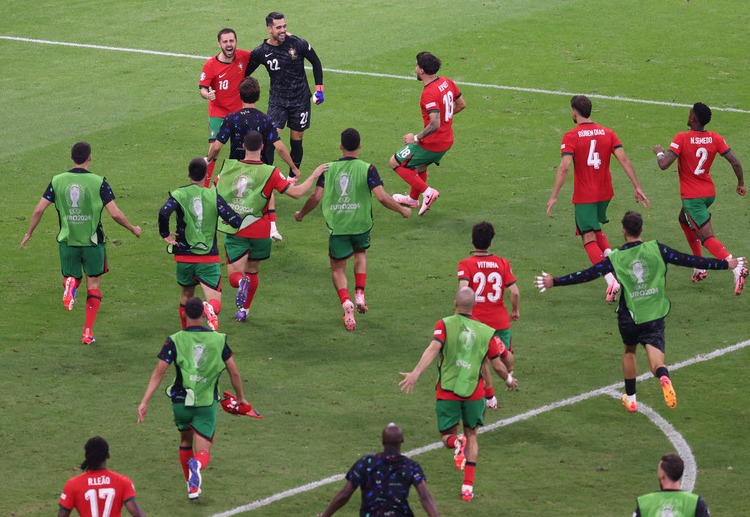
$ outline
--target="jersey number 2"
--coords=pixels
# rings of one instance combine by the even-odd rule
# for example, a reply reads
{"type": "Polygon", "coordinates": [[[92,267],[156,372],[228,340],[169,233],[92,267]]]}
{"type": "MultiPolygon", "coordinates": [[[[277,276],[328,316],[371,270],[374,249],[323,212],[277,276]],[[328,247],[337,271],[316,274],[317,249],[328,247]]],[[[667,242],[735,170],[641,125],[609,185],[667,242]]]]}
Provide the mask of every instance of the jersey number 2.
{"type": "Polygon", "coordinates": [[[84,497],[90,503],[91,517],[110,517],[115,496],[115,488],[102,488],[100,489],[90,489],[85,492],[84,497]],[[105,503],[103,511],[101,515],[99,513],[99,499],[104,499],[105,503]]]}
{"type": "Polygon", "coordinates": [[[699,160],[698,164],[694,172],[695,175],[702,175],[707,171],[702,167],[708,158],[708,152],[706,148],[701,147],[696,150],[696,156],[699,160]]]}

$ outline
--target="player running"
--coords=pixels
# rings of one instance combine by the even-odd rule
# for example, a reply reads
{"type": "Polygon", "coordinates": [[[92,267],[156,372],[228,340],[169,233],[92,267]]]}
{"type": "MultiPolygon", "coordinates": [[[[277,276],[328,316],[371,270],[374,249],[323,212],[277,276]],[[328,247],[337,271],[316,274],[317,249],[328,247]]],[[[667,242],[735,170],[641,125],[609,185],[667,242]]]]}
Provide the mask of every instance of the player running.
{"type": "Polygon", "coordinates": [[[437,76],[442,62],[430,52],[420,52],[416,57],[415,77],[425,85],[419,102],[425,129],[416,134],[408,133],[403,137],[404,147],[397,151],[390,159],[390,165],[397,174],[412,187],[408,195],[395,194],[393,198],[397,203],[410,208],[419,208],[419,215],[423,215],[439,196],[439,192],[427,185],[427,169],[430,164],[439,165],[442,158],[455,141],[452,126],[454,115],[466,108],[466,102],[457,86],[450,78],[437,76]],[[418,200],[423,195],[421,207],[418,200]]]}
{"type": "MultiPolygon", "coordinates": [[[[688,121],[689,131],[677,133],[665,154],[662,145],[655,145],[652,150],[657,156],[658,165],[663,170],[669,168],[674,161],[678,159],[678,172],[682,207],[679,213],[678,220],[687,239],[693,254],[698,256],[702,255],[701,244],[714,256],[719,259],[727,259],[733,257],[713,234],[709,208],[714,202],[716,191],[710,172],[710,168],[716,155],[720,154],[730,163],[737,178],[736,193],[743,197],[746,193],[742,165],[722,136],[717,133],[705,130],[705,126],[710,122],[712,114],[710,108],[702,103],[696,103],[690,110],[688,121]]],[[[734,294],[740,296],[749,270],[739,267],[734,269],[734,294]]],[[[704,269],[694,269],[692,280],[698,282],[706,278],[707,274],[704,269]]]]}

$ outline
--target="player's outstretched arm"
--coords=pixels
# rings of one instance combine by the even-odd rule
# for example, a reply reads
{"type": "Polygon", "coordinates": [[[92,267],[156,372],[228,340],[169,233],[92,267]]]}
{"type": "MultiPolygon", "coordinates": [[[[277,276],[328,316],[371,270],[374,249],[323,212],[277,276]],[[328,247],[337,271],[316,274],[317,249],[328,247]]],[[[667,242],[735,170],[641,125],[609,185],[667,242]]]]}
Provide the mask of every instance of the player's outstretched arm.
{"type": "Polygon", "coordinates": [[[569,153],[562,156],[556,175],[552,193],[547,203],[546,214],[548,217],[552,217],[552,207],[556,204],[559,193],[566,181],[573,158],[569,153]]]}
{"type": "Polygon", "coordinates": [[[404,377],[399,384],[401,390],[410,393],[422,372],[430,365],[440,352],[442,345],[438,340],[433,339],[425,350],[419,362],[411,372],[399,372],[404,377]]]}
{"type": "Polygon", "coordinates": [[[157,364],[153,371],[145,392],[137,412],[137,419],[138,423],[143,423],[148,409],[148,405],[153,395],[158,388],[164,376],[169,365],[168,363],[162,360],[158,360],[157,364]]]}
{"type": "Polygon", "coordinates": [[[324,191],[322,187],[317,186],[313,192],[308,198],[300,211],[296,211],[294,216],[296,221],[301,222],[306,215],[317,207],[319,203],[322,198],[324,191]]]}
{"type": "Polygon", "coordinates": [[[665,170],[669,168],[674,161],[676,160],[677,156],[673,153],[665,153],[664,148],[658,144],[653,146],[652,150],[657,157],[657,163],[661,170],[665,170]]]}
{"type": "Polygon", "coordinates": [[[633,166],[622,147],[615,148],[614,154],[621,166],[633,185],[635,192],[635,199],[637,203],[642,202],[645,207],[649,207],[650,203],[642,190],[633,166]]]}
{"type": "Polygon", "coordinates": [[[553,277],[542,270],[541,276],[535,276],[534,287],[536,288],[542,293],[546,291],[549,288],[553,287],[553,277]]]}
{"type": "Polygon", "coordinates": [[[120,225],[129,230],[134,235],[138,238],[141,236],[141,230],[140,226],[136,226],[132,225],[125,215],[119,208],[114,200],[113,200],[108,203],[105,206],[112,219],[120,225]]]}
{"type": "Polygon", "coordinates": [[[350,482],[348,480],[344,487],[336,494],[326,510],[322,513],[318,514],[318,517],[328,517],[332,515],[346,504],[357,488],[350,482]]]}
{"type": "Polygon", "coordinates": [[[412,210],[395,202],[391,195],[386,192],[382,185],[380,185],[372,189],[372,191],[378,201],[385,207],[391,210],[399,213],[405,218],[410,217],[412,210]]]}
{"type": "Polygon", "coordinates": [[[433,497],[427,487],[426,481],[423,481],[416,486],[416,490],[419,496],[421,505],[429,517],[439,517],[439,512],[437,506],[433,497]]]}
{"type": "Polygon", "coordinates": [[[20,248],[23,249],[32,236],[33,232],[40,222],[44,212],[51,202],[45,198],[41,198],[34,210],[31,217],[28,230],[24,236],[20,245],[20,248]]]}
{"type": "Polygon", "coordinates": [[[285,190],[283,193],[293,198],[297,199],[306,193],[321,174],[327,170],[329,166],[328,162],[318,166],[310,176],[303,182],[292,186],[285,190]]]}

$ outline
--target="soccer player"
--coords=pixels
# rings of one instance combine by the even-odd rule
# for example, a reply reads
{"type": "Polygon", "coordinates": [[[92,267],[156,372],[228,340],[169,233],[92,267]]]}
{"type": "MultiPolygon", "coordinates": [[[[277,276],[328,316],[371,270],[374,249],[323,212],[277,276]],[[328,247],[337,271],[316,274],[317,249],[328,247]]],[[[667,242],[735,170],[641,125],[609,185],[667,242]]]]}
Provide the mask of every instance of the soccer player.
{"type": "Polygon", "coordinates": [[[82,336],[82,345],[95,343],[93,328],[102,301],[101,276],[108,271],[104,234],[101,222],[101,213],[104,207],[115,222],[127,229],[137,237],[141,236],[141,228],[131,224],[115,202],[114,193],[105,178],[88,171],[91,161],[91,145],[86,142],[76,142],[71,149],[71,158],[75,166],[67,172],[55,175],[32,213],[28,229],[19,247],[25,248],[46,209],[53,203],[57,211],[60,227],[57,237],[64,286],[63,305],[66,310],[72,310],[83,273],[86,277],[86,303],[85,320],[82,336]]]}
{"type": "Polygon", "coordinates": [[[402,391],[411,392],[420,375],[439,354],[438,379],[436,390],[436,407],[438,426],[442,441],[447,448],[454,450],[454,461],[457,469],[465,471],[460,497],[465,501],[472,500],[476,465],[478,454],[477,428],[482,425],[485,406],[484,384],[481,374],[482,363],[487,360],[510,389],[517,388],[517,380],[510,374],[501,359],[509,353],[504,344],[494,333],[494,329],[472,318],[471,313],[476,300],[474,290],[462,286],[457,292],[454,303],[456,308],[455,315],[440,320],[436,323],[432,339],[415,368],[409,373],[399,373],[404,377],[399,384],[402,391]],[[463,434],[456,434],[459,421],[463,421],[463,434]]]}
{"type": "Polygon", "coordinates": [[[175,256],[177,281],[181,288],[181,295],[179,313],[183,328],[187,325],[185,310],[185,302],[194,295],[196,285],[200,284],[206,299],[205,305],[205,314],[209,327],[213,330],[218,330],[218,315],[221,309],[221,282],[220,259],[217,243],[216,233],[220,217],[227,225],[238,229],[242,223],[242,219],[215,190],[203,186],[207,168],[204,158],[195,158],[189,163],[188,176],[190,183],[171,192],[167,201],[160,209],[158,218],[159,234],[168,243],[167,251],[175,256]],[[170,217],[176,211],[176,232],[170,232],[170,217]]]}
{"type": "MultiPolygon", "coordinates": [[[[245,159],[244,138],[251,129],[260,132],[263,137],[264,148],[276,149],[283,161],[288,164],[295,177],[301,176],[299,170],[292,160],[288,150],[280,138],[278,131],[270,117],[256,108],[256,104],[260,96],[260,87],[258,81],[252,77],[247,77],[240,84],[240,97],[242,101],[242,109],[229,114],[224,120],[206,158],[209,163],[213,163],[218,155],[220,150],[224,144],[231,141],[230,159],[241,160],[245,159]]],[[[268,212],[271,228],[271,238],[275,241],[281,241],[282,237],[276,228],[276,214],[273,193],[269,202],[268,212]]],[[[272,164],[273,160],[265,163],[272,164]]],[[[267,156],[263,155],[264,161],[267,156]]]]}
{"type": "MultiPolygon", "coordinates": [[[[552,218],[552,208],[557,201],[557,197],[567,178],[571,163],[574,163],[574,182],[572,202],[574,206],[576,234],[581,236],[584,248],[592,264],[600,263],[611,251],[608,240],[600,225],[609,222],[606,213],[610,201],[614,195],[610,170],[610,156],[614,155],[635,188],[635,200],[649,207],[649,202],[642,190],[632,165],[626,154],[618,137],[612,130],[595,123],[591,119],[592,104],[589,98],[583,95],[576,95],[571,98],[571,114],[576,127],[563,135],[561,149],[562,158],[558,167],[552,194],[547,203],[547,216],[552,218]]],[[[604,276],[608,285],[604,299],[610,303],[615,301],[621,285],[611,273],[604,276]]]]}
{"type": "MultiPolygon", "coordinates": [[[[209,131],[208,137],[209,145],[214,141],[224,118],[230,113],[241,109],[242,105],[238,92],[239,84],[244,77],[251,54],[248,50],[236,49],[237,39],[235,31],[230,28],[224,28],[219,31],[217,36],[220,53],[206,61],[202,70],[199,83],[199,90],[202,97],[208,101],[209,131]]],[[[215,164],[210,162],[205,180],[205,185],[209,187],[215,164]]]]}
{"type": "Polygon", "coordinates": [[[637,506],[632,515],[636,517],[689,516],[698,517],[711,517],[706,501],[699,495],[681,490],[681,480],[684,470],[684,463],[679,455],[673,453],[661,456],[657,469],[660,491],[644,495],[637,498],[637,506]]]}
{"type": "Polygon", "coordinates": [[[439,165],[442,158],[452,145],[454,141],[452,125],[454,115],[466,108],[466,102],[459,89],[450,78],[437,76],[442,62],[430,52],[420,52],[416,57],[416,77],[424,86],[420,101],[424,128],[416,134],[408,133],[403,137],[404,147],[397,151],[390,159],[390,167],[411,186],[410,193],[406,195],[396,194],[392,197],[399,203],[410,208],[419,208],[419,215],[423,215],[438,197],[440,193],[427,185],[427,169],[430,164],[439,165]],[[419,201],[420,195],[424,197],[420,208],[419,201]]]}
{"type": "Polygon", "coordinates": [[[612,252],[607,258],[585,270],[554,278],[544,272],[535,278],[535,286],[542,292],[551,287],[573,285],[590,281],[613,271],[620,280],[623,292],[617,309],[619,330],[624,344],[622,364],[626,392],[621,399],[623,406],[630,412],[637,412],[636,389],[637,366],[636,350],[639,343],[644,347],[652,374],[659,379],[665,402],[671,408],[676,407],[677,400],[668,369],[665,364],[665,319],[670,310],[670,302],[666,295],[666,282],[667,264],[704,269],[732,269],[745,263],[744,258],[719,260],[684,254],[654,240],[645,242],[641,238],[643,223],[641,214],[629,210],[623,217],[622,226],[625,244],[612,252]]]}
{"type": "Polygon", "coordinates": [[[327,165],[321,165],[303,182],[297,185],[288,180],[278,169],[261,161],[263,146],[263,134],[253,130],[245,134],[243,146],[245,153],[243,160],[225,160],[219,173],[216,189],[220,197],[231,200],[231,207],[244,218],[242,228],[221,226],[219,230],[226,234],[224,239],[230,284],[237,289],[236,304],[239,310],[234,317],[237,322],[245,322],[252,302],[259,284],[259,265],[261,261],[269,258],[271,250],[271,228],[268,215],[269,200],[275,191],[297,199],[308,191],[316,179],[327,169],[327,165]]]}
{"type": "Polygon", "coordinates": [[[189,500],[197,499],[201,493],[202,476],[200,472],[209,465],[217,418],[218,382],[222,371],[227,370],[240,407],[245,411],[252,408],[244,396],[242,379],[224,334],[212,331],[202,325],[203,303],[198,297],[191,297],[185,303],[187,324],[184,329],[168,337],[158,355],[158,359],[137,412],[137,423],[144,423],[150,400],[160,384],[170,364],[174,364],[176,369],[175,381],[166,389],[172,403],[174,421],[180,433],[179,458],[187,484],[189,500]]]}
{"type": "Polygon", "coordinates": [[[59,500],[59,506],[58,517],[69,517],[74,509],[82,517],[120,517],[123,504],[132,517],[146,517],[145,512],[139,507],[134,486],[129,478],[106,468],[107,461],[110,457],[109,452],[109,446],[105,439],[99,436],[94,436],[85,443],[85,458],[80,467],[83,473],[68,480],[64,487],[59,500]]]}
{"type": "MultiPolygon", "coordinates": [[[[314,99],[316,105],[324,103],[323,69],[320,60],[312,46],[304,39],[287,33],[287,26],[284,14],[272,11],[265,19],[269,38],[253,50],[246,74],[250,75],[261,65],[265,66],[270,79],[270,88],[268,114],[279,129],[284,129],[288,124],[290,131],[290,154],[295,166],[299,169],[303,156],[303,133],[310,128],[311,110],[311,92],[304,66],[305,59],[312,65],[315,87],[314,99]]],[[[266,163],[273,164],[273,147],[266,149],[266,163]]],[[[290,168],[290,178],[295,179],[294,171],[290,168]]]]}
{"type": "Polygon", "coordinates": [[[356,129],[348,128],[342,132],[340,144],[343,157],[328,164],[328,171],[318,179],[317,186],[300,211],[295,213],[295,219],[299,222],[322,201],[323,216],[329,231],[329,251],[332,279],[344,312],[344,324],[347,331],[356,329],[354,314],[355,304],[357,312],[364,314],[368,309],[365,299],[365,292],[367,272],[366,252],[370,245],[370,236],[373,224],[371,194],[385,207],[400,213],[404,218],[411,215],[410,209],[399,206],[384,189],[382,181],[375,167],[359,158],[360,135],[356,129]],[[355,303],[351,302],[346,274],[347,260],[354,256],[355,303]]]}
{"type": "MultiPolygon", "coordinates": [[[[702,256],[701,243],[715,258],[724,259],[732,256],[718,239],[714,237],[709,209],[714,202],[716,191],[710,172],[710,168],[716,155],[720,154],[730,163],[737,178],[736,193],[744,197],[746,192],[742,165],[722,136],[717,133],[705,130],[705,126],[710,122],[712,114],[710,108],[702,103],[695,103],[690,110],[688,120],[689,131],[677,133],[665,154],[662,145],[655,145],[652,150],[657,156],[658,165],[663,170],[669,168],[674,161],[678,159],[678,172],[682,207],[679,213],[678,220],[694,255],[702,256]]],[[[733,270],[735,295],[741,295],[748,269],[738,268],[733,270]]],[[[707,277],[706,270],[694,269],[692,282],[699,282],[707,277]]]]}
{"type": "MultiPolygon", "coordinates": [[[[459,287],[469,287],[476,293],[476,302],[472,310],[473,318],[495,329],[495,335],[502,340],[509,352],[508,356],[502,360],[509,371],[513,371],[513,353],[510,320],[517,321],[520,317],[519,307],[520,301],[520,291],[508,260],[489,252],[495,233],[493,226],[487,222],[481,222],[472,227],[472,241],[474,248],[470,257],[460,261],[458,265],[459,287]],[[510,298],[512,309],[509,315],[504,303],[505,290],[510,290],[510,298]]],[[[484,363],[483,370],[487,408],[497,409],[497,399],[495,395],[488,364],[484,363]]]]}
{"type": "Polygon", "coordinates": [[[329,517],[346,504],[357,488],[361,488],[362,498],[360,515],[398,515],[409,516],[413,515],[407,499],[410,487],[415,486],[423,508],[429,517],[437,517],[439,513],[435,502],[427,487],[423,470],[417,462],[401,454],[401,446],[404,440],[401,428],[393,422],[384,427],[382,435],[383,452],[363,456],[350,468],[346,476],[347,483],[335,496],[325,511],[317,517],[329,517]]]}

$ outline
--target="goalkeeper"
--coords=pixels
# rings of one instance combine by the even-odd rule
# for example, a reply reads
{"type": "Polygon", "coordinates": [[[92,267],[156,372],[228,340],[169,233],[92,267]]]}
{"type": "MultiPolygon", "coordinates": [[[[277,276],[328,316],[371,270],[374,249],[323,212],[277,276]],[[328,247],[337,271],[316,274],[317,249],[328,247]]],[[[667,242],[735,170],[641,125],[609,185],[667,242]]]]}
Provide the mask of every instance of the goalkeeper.
{"type": "Polygon", "coordinates": [[[187,327],[167,338],[158,356],[159,360],[153,372],[138,410],[138,422],[142,423],[145,419],[150,399],[158,388],[170,364],[174,364],[177,371],[174,383],[167,388],[167,394],[171,399],[175,423],[180,433],[179,457],[187,482],[189,499],[197,499],[201,492],[201,471],[210,463],[210,451],[214,438],[217,414],[216,403],[218,399],[217,387],[220,375],[226,369],[229,373],[232,385],[236,393],[237,413],[256,415],[244,396],[242,378],[233,358],[233,353],[227,344],[225,334],[219,333],[202,326],[203,304],[199,297],[191,297],[186,303],[187,327]]]}

